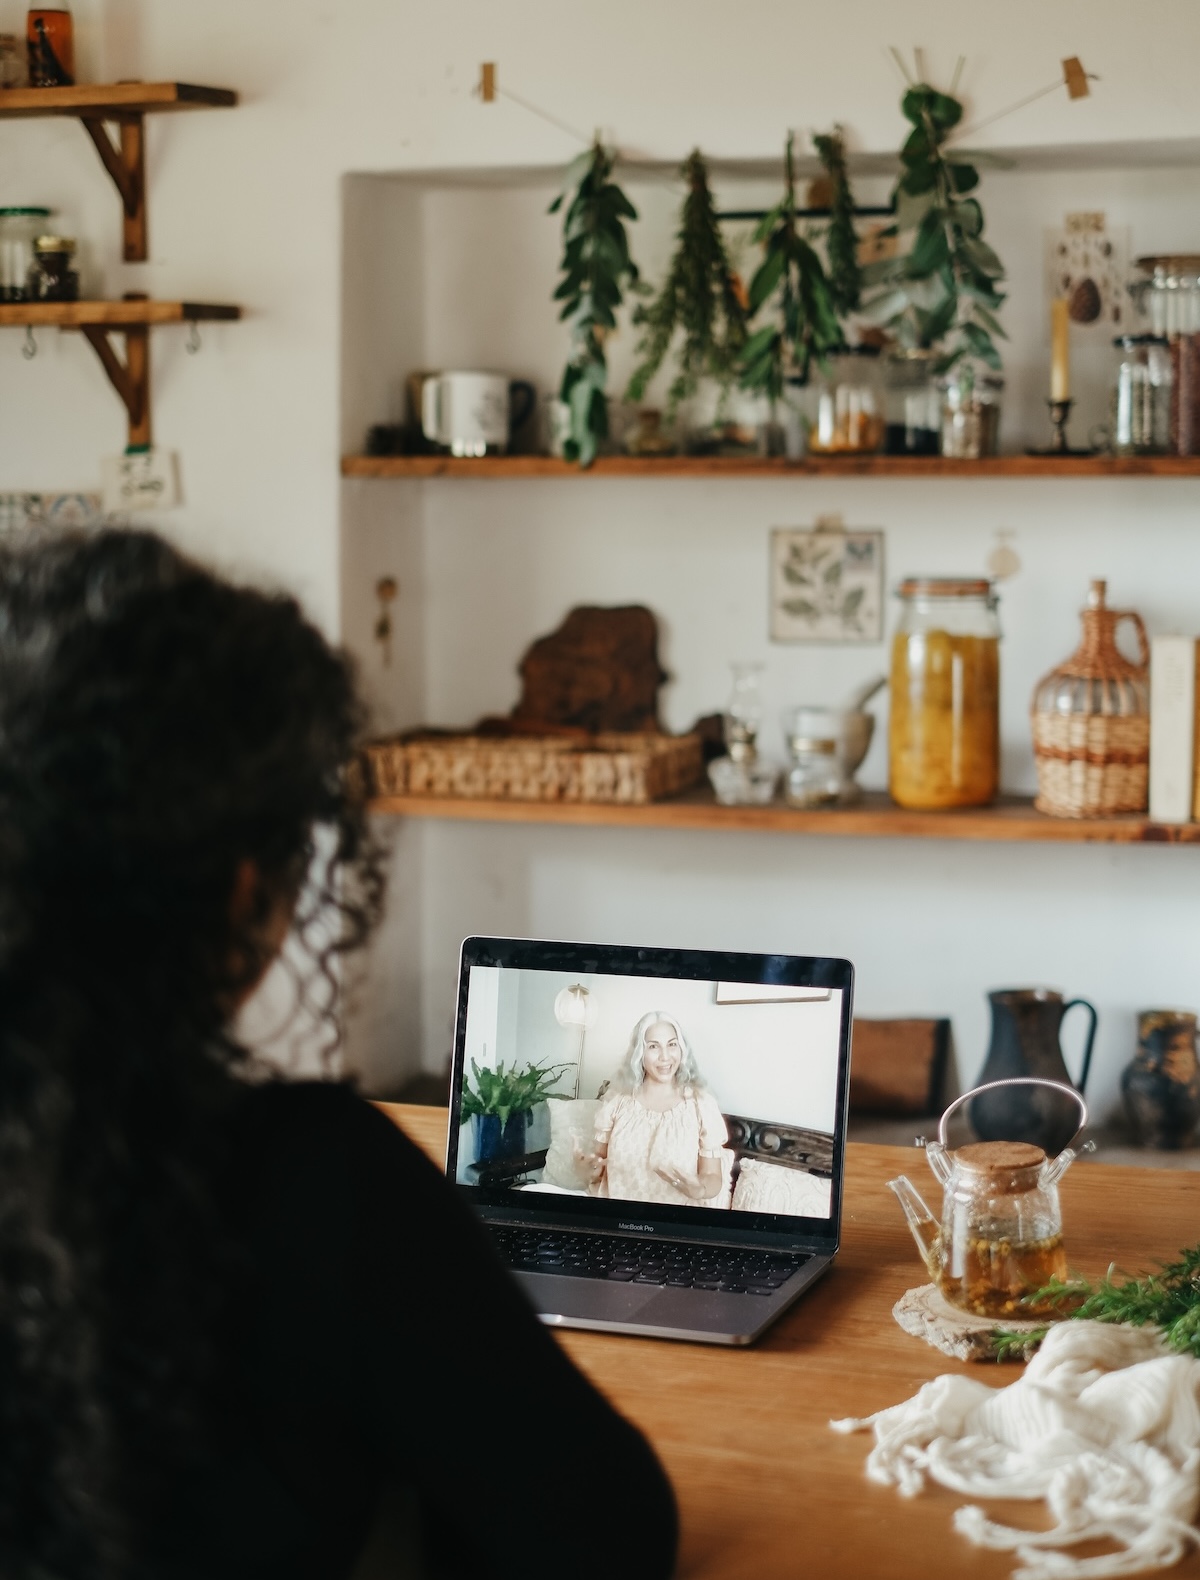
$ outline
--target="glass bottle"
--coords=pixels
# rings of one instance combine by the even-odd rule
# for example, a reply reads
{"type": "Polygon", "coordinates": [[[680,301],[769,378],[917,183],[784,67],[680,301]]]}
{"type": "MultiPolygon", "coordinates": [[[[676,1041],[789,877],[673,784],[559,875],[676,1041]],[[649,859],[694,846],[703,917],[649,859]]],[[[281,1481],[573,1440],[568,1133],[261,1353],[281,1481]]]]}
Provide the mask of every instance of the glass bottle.
{"type": "Polygon", "coordinates": [[[962,459],[976,459],[997,455],[999,451],[999,426],[1003,380],[996,375],[984,373],[968,362],[960,362],[942,379],[941,452],[944,456],[962,459]]]}
{"type": "Polygon", "coordinates": [[[825,368],[816,370],[816,415],[809,433],[809,451],[815,454],[862,454],[878,452],[884,440],[883,400],[879,380],[879,349],[871,346],[846,347],[831,355],[825,368]]]}
{"type": "Polygon", "coordinates": [[[983,805],[995,799],[999,781],[999,628],[996,596],[990,581],[980,579],[911,578],[900,584],[901,618],[893,639],[890,678],[889,788],[892,798],[904,808],[927,810],[983,805]]]}
{"type": "Polygon", "coordinates": [[[886,425],[884,451],[890,455],[936,455],[940,453],[941,396],[933,370],[939,354],[931,349],[905,349],[896,347],[888,350],[882,360],[882,368],[886,425]]]}
{"type": "Polygon", "coordinates": [[[1150,742],[1149,645],[1143,622],[1135,612],[1111,609],[1106,602],[1106,581],[1092,580],[1085,608],[1081,612],[1082,637],[1076,652],[1037,682],[1031,712],[1035,761],[1038,775],[1037,809],[1053,816],[1083,817],[1145,812],[1148,799],[1150,742]],[[1139,649],[1139,661],[1129,660],[1117,645],[1116,632],[1122,621],[1131,624],[1139,649]]]}
{"type": "Polygon", "coordinates": [[[0,302],[26,301],[28,290],[27,278],[33,258],[33,242],[44,231],[51,211],[44,207],[23,206],[19,207],[0,207],[0,302]]]}
{"type": "Polygon", "coordinates": [[[54,6],[30,6],[27,13],[26,34],[30,85],[34,87],[49,87],[71,85],[75,80],[73,21],[69,5],[63,0],[54,6]]]}
{"type": "Polygon", "coordinates": [[[1144,334],[1117,337],[1113,342],[1119,353],[1112,399],[1112,446],[1115,453],[1125,455],[1165,454],[1169,448],[1170,427],[1171,363],[1166,337],[1144,334]]]}

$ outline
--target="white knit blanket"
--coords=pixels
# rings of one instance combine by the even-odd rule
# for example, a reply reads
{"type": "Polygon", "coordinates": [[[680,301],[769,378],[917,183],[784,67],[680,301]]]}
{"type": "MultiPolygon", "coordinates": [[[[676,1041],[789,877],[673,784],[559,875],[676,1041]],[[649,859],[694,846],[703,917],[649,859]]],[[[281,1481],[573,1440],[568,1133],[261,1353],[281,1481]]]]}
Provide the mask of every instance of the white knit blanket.
{"type": "Polygon", "coordinates": [[[835,1431],[850,1432],[873,1426],[876,1442],[866,1464],[869,1477],[914,1497],[927,1477],[955,1491],[973,1496],[1044,1501],[1055,1524],[1045,1533],[995,1524],[976,1506],[958,1508],[954,1527],[976,1545],[1017,1552],[1017,1580],[1080,1580],[1132,1574],[1173,1564],[1200,1540],[1195,1521],[1200,1500],[1200,1361],[1169,1351],[1157,1330],[1068,1320],[1052,1328],[1020,1379],[1000,1390],[961,1375],[940,1375],[906,1402],[865,1419],[830,1422],[835,1431]],[[1076,1557],[1060,1550],[1090,1539],[1107,1539],[1116,1549],[1099,1556],[1076,1557]]]}

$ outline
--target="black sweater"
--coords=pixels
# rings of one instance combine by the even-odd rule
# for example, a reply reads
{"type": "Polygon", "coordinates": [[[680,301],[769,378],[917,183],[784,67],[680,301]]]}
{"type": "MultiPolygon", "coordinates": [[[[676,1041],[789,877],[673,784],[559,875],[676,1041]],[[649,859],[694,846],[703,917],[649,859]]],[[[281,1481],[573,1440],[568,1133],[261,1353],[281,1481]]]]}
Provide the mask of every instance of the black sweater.
{"type": "Polygon", "coordinates": [[[237,1320],[239,1409],[231,1449],[210,1474],[194,1479],[171,1516],[165,1567],[207,1580],[342,1580],[352,1572],[386,1486],[397,1484],[415,1496],[427,1574],[501,1580],[557,1573],[610,1580],[616,1558],[599,1534],[607,1520],[619,1531],[622,1580],[664,1580],[673,1570],[677,1531],[673,1493],[651,1448],[564,1356],[495,1256],[484,1230],[425,1156],[387,1118],[339,1085],[271,1084],[248,1094],[239,1131],[231,1214],[250,1256],[251,1286],[237,1320]]]}

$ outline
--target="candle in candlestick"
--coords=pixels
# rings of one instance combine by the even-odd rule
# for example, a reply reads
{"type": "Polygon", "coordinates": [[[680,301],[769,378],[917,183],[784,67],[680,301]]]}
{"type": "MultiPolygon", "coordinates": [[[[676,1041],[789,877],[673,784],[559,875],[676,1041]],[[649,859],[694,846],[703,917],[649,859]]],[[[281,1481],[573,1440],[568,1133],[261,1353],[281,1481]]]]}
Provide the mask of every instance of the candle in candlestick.
{"type": "Polygon", "coordinates": [[[1069,349],[1069,305],[1066,298],[1057,298],[1051,302],[1051,367],[1050,398],[1053,402],[1070,400],[1069,349]]]}

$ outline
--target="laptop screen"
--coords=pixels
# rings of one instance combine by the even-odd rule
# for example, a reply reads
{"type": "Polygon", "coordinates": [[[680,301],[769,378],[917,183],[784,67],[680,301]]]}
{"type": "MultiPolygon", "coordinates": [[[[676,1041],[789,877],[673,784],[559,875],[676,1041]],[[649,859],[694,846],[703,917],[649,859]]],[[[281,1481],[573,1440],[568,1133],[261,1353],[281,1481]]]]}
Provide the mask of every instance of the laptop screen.
{"type": "Polygon", "coordinates": [[[836,1221],[844,1121],[851,973],[846,962],[806,958],[610,948],[471,939],[464,948],[450,1141],[449,1172],[479,1206],[505,1206],[523,1219],[527,1214],[617,1219],[622,1227],[638,1227],[644,1219],[710,1229],[726,1214],[737,1213],[736,1228],[832,1230],[836,1221]]]}

